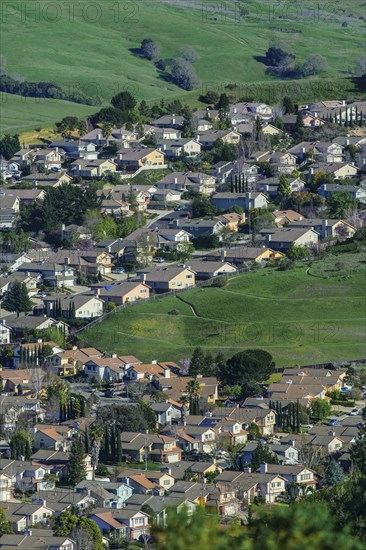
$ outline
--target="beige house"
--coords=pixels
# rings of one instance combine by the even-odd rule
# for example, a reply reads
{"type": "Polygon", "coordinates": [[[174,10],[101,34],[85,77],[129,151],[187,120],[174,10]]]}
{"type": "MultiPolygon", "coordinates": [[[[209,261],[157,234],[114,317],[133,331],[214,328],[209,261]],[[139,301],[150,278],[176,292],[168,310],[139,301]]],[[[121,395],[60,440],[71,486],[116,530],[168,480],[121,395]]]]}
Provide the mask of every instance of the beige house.
{"type": "Polygon", "coordinates": [[[78,176],[90,179],[92,178],[103,177],[106,173],[111,172],[116,172],[117,166],[115,162],[111,160],[107,159],[97,159],[91,160],[83,159],[79,159],[70,164],[70,170],[73,176],[78,176]]]}
{"type": "Polygon", "coordinates": [[[191,287],[195,285],[195,272],[189,267],[167,267],[163,268],[157,268],[153,270],[141,273],[141,280],[153,290],[159,292],[165,292],[171,290],[177,290],[191,287]]]}
{"type": "Polygon", "coordinates": [[[312,229],[294,228],[285,228],[265,235],[266,245],[271,247],[276,250],[287,250],[294,244],[307,247],[318,243],[319,239],[319,234],[312,229]]]}
{"type": "Polygon", "coordinates": [[[138,300],[143,300],[149,298],[150,294],[150,287],[146,284],[142,282],[132,281],[125,281],[109,286],[105,286],[96,290],[99,298],[105,302],[112,302],[117,305],[121,305],[130,302],[134,302],[138,300]]]}
{"type": "Polygon", "coordinates": [[[278,128],[270,124],[268,124],[262,128],[262,132],[264,135],[268,135],[275,136],[280,135],[284,132],[278,128]]]}
{"type": "Polygon", "coordinates": [[[133,148],[121,148],[117,154],[118,163],[123,169],[130,170],[136,170],[142,167],[151,168],[157,168],[155,167],[164,168],[165,166],[165,157],[164,152],[157,149],[147,148],[131,149],[133,148]]]}

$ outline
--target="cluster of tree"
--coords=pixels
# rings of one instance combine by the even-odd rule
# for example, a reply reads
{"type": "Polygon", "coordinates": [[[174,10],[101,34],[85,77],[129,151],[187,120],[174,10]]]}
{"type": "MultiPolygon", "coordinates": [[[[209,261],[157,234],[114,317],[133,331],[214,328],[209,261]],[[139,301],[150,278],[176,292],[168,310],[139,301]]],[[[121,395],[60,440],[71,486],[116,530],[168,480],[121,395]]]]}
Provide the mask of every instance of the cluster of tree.
{"type": "Polygon", "coordinates": [[[179,58],[174,59],[171,65],[171,78],[174,84],[183,89],[187,91],[193,90],[198,88],[200,82],[196,72],[190,61],[181,57],[177,57],[179,58]]]}
{"type": "Polygon", "coordinates": [[[224,384],[233,385],[241,385],[244,396],[250,396],[262,394],[261,385],[275,371],[275,364],[270,353],[260,349],[250,349],[238,353],[231,357],[227,362],[222,364],[219,378],[224,384]]]}
{"type": "Polygon", "coordinates": [[[3,508],[0,508],[0,537],[2,537],[2,535],[9,534],[13,534],[13,531],[11,522],[7,519],[5,511],[3,508]]]}
{"type": "Polygon", "coordinates": [[[81,438],[78,437],[73,440],[70,450],[68,470],[68,481],[70,485],[74,486],[76,485],[85,479],[87,475],[85,459],[85,449],[84,444],[81,438]]]}
{"type": "Polygon", "coordinates": [[[70,135],[73,131],[77,130],[81,136],[83,134],[86,132],[86,125],[84,120],[74,116],[65,116],[61,121],[56,123],[56,131],[60,133],[65,136],[70,135]]]}
{"type": "Polygon", "coordinates": [[[47,357],[52,354],[52,348],[47,344],[40,344],[31,349],[27,347],[20,346],[19,359],[21,365],[30,366],[37,365],[41,366],[44,362],[47,357]]]}
{"type": "Polygon", "coordinates": [[[224,355],[219,352],[215,357],[209,352],[204,352],[200,347],[196,347],[194,351],[191,358],[188,372],[189,376],[195,376],[199,375],[208,376],[218,376],[220,373],[225,361],[224,355]]]}
{"type": "Polygon", "coordinates": [[[277,455],[270,450],[269,447],[260,441],[257,446],[253,452],[251,461],[250,466],[253,472],[257,471],[261,464],[278,464],[278,460],[277,455]]]}
{"type": "Polygon", "coordinates": [[[129,406],[127,405],[108,405],[97,409],[97,421],[104,426],[109,426],[114,423],[117,431],[125,431],[144,432],[147,428],[154,429],[156,422],[156,416],[152,417],[147,409],[140,400],[138,405],[129,406]]]}
{"type": "Polygon", "coordinates": [[[60,407],[59,416],[60,422],[66,421],[72,419],[84,418],[87,414],[87,404],[86,400],[83,396],[79,395],[71,395],[67,400],[63,401],[60,400],[60,407]]]}
{"type": "Polygon", "coordinates": [[[308,56],[302,64],[294,65],[295,59],[295,55],[282,47],[275,46],[271,46],[267,51],[264,58],[264,63],[268,66],[271,73],[285,77],[290,77],[300,78],[315,75],[326,70],[327,66],[326,60],[319,54],[312,55],[308,56]]]}
{"type": "Polygon", "coordinates": [[[327,201],[329,209],[329,214],[332,218],[336,218],[340,219],[344,218],[348,218],[351,214],[357,207],[357,199],[350,194],[346,191],[337,191],[331,195],[327,201]]]}
{"type": "Polygon", "coordinates": [[[269,408],[276,412],[276,423],[277,427],[283,431],[291,430],[292,431],[298,433],[300,432],[301,416],[304,412],[299,402],[295,403],[290,403],[287,407],[283,407],[281,403],[277,401],[269,401],[269,408]]]}
{"type": "Polygon", "coordinates": [[[248,182],[243,173],[232,175],[231,174],[230,181],[230,191],[233,193],[243,193],[249,191],[249,187],[248,182]]]}
{"type": "Polygon", "coordinates": [[[17,80],[6,74],[0,74],[0,91],[25,97],[31,97],[62,100],[89,105],[99,105],[101,102],[99,98],[94,98],[88,97],[81,92],[76,91],[72,93],[68,94],[63,91],[61,87],[54,83],[50,82],[32,82],[24,80],[17,80]]]}
{"type": "Polygon", "coordinates": [[[299,502],[286,507],[259,508],[249,515],[249,523],[247,527],[241,526],[234,522],[224,528],[220,523],[220,517],[199,506],[192,515],[183,507],[179,512],[176,508],[168,510],[166,523],[153,525],[153,536],[160,550],[183,550],[196,547],[214,550],[220,550],[233,547],[237,550],[271,550],[279,548],[283,550],[298,550],[302,548],[329,550],[333,550],[335,540],[342,550],[361,550],[363,546],[362,542],[350,534],[349,529],[343,523],[339,524],[323,503],[305,503],[299,502]]]}
{"type": "Polygon", "coordinates": [[[53,535],[59,537],[70,537],[75,543],[77,548],[81,550],[102,550],[104,549],[102,534],[97,524],[92,520],[84,516],[80,517],[70,511],[64,511],[56,517],[53,528],[53,535]]]}
{"type": "MultiPolygon", "coordinates": [[[[99,111],[90,117],[90,120],[93,125],[100,123],[107,123],[111,125],[107,127],[111,129],[112,126],[117,127],[123,124],[127,124],[131,125],[136,119],[136,114],[134,110],[137,103],[135,97],[128,91],[122,91],[111,98],[111,106],[103,108],[99,111]]],[[[108,137],[108,132],[106,132],[107,126],[104,129],[104,137],[108,137]]],[[[130,125],[128,129],[132,129],[130,125]]]]}
{"type": "Polygon", "coordinates": [[[30,299],[28,294],[28,290],[26,284],[15,280],[10,289],[6,293],[2,303],[2,307],[7,311],[16,313],[18,318],[21,313],[27,313],[32,311],[33,305],[30,299]]]}
{"type": "Polygon", "coordinates": [[[331,404],[327,401],[319,398],[312,400],[311,407],[311,415],[321,421],[325,420],[331,414],[332,410],[331,404]]]}
{"type": "Polygon", "coordinates": [[[221,140],[217,140],[212,149],[202,154],[202,160],[209,163],[214,164],[221,161],[234,161],[237,157],[238,153],[236,145],[228,143],[226,143],[221,140]]]}
{"type": "Polygon", "coordinates": [[[287,253],[288,258],[295,261],[296,260],[303,260],[308,258],[309,254],[309,249],[306,247],[302,245],[298,245],[294,242],[290,247],[287,253]]]}
{"type": "Polygon", "coordinates": [[[3,249],[8,252],[12,254],[16,254],[28,251],[31,246],[31,242],[26,232],[21,229],[19,230],[11,230],[1,234],[1,244],[3,249]]]}
{"type": "Polygon", "coordinates": [[[216,212],[216,208],[207,196],[200,194],[195,196],[193,200],[191,205],[192,213],[192,217],[195,218],[209,217],[214,216],[216,212]]]}
{"type": "Polygon", "coordinates": [[[32,453],[32,442],[29,433],[25,430],[19,430],[14,432],[10,439],[9,444],[10,446],[11,458],[16,460],[19,456],[23,456],[28,461],[32,453]]]}
{"type": "MultiPolygon", "coordinates": [[[[18,134],[13,135],[5,134],[0,140],[0,157],[4,157],[7,161],[8,160],[13,157],[15,153],[21,149],[21,147],[18,134]]],[[[1,75],[0,78],[1,81],[1,75]]]]}

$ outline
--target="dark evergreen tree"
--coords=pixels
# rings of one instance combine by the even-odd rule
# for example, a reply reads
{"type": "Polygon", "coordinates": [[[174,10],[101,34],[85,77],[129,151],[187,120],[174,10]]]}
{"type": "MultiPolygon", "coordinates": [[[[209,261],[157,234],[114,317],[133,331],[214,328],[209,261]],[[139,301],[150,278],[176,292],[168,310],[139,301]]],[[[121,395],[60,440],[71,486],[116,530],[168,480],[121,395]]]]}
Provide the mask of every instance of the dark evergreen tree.
{"type": "Polygon", "coordinates": [[[73,442],[71,446],[69,461],[68,471],[69,473],[68,477],[70,484],[74,486],[76,485],[86,478],[86,466],[84,460],[85,453],[84,452],[84,445],[80,438],[76,438],[73,442]]]}

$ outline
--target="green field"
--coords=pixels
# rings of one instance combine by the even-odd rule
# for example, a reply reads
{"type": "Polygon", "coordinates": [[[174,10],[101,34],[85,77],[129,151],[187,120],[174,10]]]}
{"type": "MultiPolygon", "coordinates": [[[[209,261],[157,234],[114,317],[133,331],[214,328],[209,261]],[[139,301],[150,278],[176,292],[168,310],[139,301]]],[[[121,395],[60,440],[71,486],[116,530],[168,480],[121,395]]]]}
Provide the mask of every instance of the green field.
{"type": "Polygon", "coordinates": [[[221,349],[227,357],[245,348],[258,347],[271,351],[278,366],[299,365],[362,358],[365,353],[366,290],[365,285],[366,271],[362,254],[347,255],[347,259],[332,257],[320,263],[314,263],[310,269],[299,265],[295,270],[283,272],[267,269],[240,275],[231,279],[225,288],[197,288],[172,297],[161,298],[153,302],[136,305],[115,314],[102,323],[80,335],[83,340],[100,349],[121,354],[132,354],[144,361],[159,360],[179,360],[190,356],[196,346],[215,352],[221,349]],[[178,310],[180,315],[168,315],[172,309],[178,310]],[[338,263],[347,261],[347,267],[341,268],[338,263]]]}
{"type": "MultiPolygon", "coordinates": [[[[45,0],[29,0],[25,2],[4,2],[0,4],[1,11],[0,24],[2,54],[5,58],[7,73],[32,81],[49,81],[57,83],[67,92],[80,92],[98,98],[106,104],[114,94],[122,89],[128,89],[140,99],[152,100],[182,95],[182,91],[159,74],[153,63],[140,58],[131,51],[139,46],[143,38],[153,38],[161,44],[161,58],[175,57],[180,46],[191,45],[201,56],[194,64],[204,89],[210,88],[223,89],[228,82],[240,84],[236,95],[241,96],[240,86],[255,82],[260,83],[272,80],[265,72],[265,66],[255,57],[262,56],[272,42],[288,44],[296,55],[297,62],[301,62],[310,54],[320,53],[326,57],[330,69],[322,76],[332,78],[349,76],[354,67],[355,61],[364,55],[365,11],[364,5],[353,0],[337,0],[331,3],[318,3],[313,0],[304,0],[300,3],[279,3],[272,0],[232,1],[222,2],[218,0],[131,0],[92,2],[81,0],[75,3],[58,3],[45,0]],[[247,10],[246,15],[240,15],[239,8],[247,10]]],[[[5,105],[3,109],[3,128],[19,125],[17,112],[5,105]]],[[[38,125],[43,121],[36,105],[30,104],[38,125]]],[[[59,106],[55,104],[55,120],[59,119],[59,106]]]]}
{"type": "Polygon", "coordinates": [[[19,133],[39,127],[53,127],[55,122],[61,120],[64,116],[73,115],[80,117],[85,117],[96,111],[94,107],[63,101],[25,97],[10,94],[0,93],[0,130],[10,132],[15,132],[19,133]]]}

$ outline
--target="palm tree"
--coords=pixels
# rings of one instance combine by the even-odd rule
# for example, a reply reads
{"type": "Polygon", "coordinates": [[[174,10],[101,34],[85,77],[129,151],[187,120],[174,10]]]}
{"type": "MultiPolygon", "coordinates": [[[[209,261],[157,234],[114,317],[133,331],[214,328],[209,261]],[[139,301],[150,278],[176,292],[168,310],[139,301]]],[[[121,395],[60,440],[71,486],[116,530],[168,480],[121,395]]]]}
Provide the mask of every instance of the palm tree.
{"type": "Polygon", "coordinates": [[[111,134],[113,128],[111,124],[107,122],[105,122],[102,127],[102,135],[105,139],[106,137],[106,145],[108,148],[109,144],[109,139],[108,139],[111,134]]]}
{"type": "Polygon", "coordinates": [[[194,397],[198,397],[200,393],[200,385],[196,377],[187,383],[186,388],[185,387],[186,392],[190,398],[194,397]]]}

